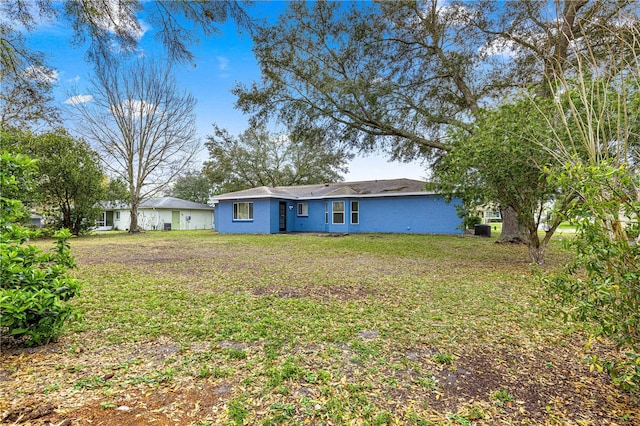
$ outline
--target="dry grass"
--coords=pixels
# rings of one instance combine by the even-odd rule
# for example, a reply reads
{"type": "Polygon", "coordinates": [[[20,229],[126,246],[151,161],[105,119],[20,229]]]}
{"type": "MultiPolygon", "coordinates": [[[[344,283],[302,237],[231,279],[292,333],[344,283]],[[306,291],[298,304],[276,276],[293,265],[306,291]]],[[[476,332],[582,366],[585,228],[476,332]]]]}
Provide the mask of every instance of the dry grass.
{"type": "MultiPolygon", "coordinates": [[[[58,343],[35,349],[4,348],[0,361],[0,416],[6,423],[69,424],[395,424],[640,424],[638,401],[611,386],[607,377],[583,365],[581,330],[546,314],[544,291],[534,282],[523,247],[494,245],[490,240],[457,237],[365,235],[326,238],[310,235],[226,236],[204,232],[158,232],[132,236],[115,233],[73,240],[72,249],[79,266],[76,274],[84,283],[83,295],[74,302],[83,311],[84,323],[74,325],[58,343]]],[[[561,262],[561,254],[552,250],[550,264],[561,262]]]]}

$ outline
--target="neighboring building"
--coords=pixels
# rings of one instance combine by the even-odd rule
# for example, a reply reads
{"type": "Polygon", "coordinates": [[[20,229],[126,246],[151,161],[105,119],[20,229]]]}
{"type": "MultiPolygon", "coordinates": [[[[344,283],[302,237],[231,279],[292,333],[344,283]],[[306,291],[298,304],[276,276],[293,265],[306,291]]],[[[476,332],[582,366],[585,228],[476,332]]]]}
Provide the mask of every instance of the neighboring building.
{"type": "Polygon", "coordinates": [[[222,233],[328,232],[337,233],[384,233],[459,234],[463,232],[458,228],[461,222],[456,212],[455,202],[448,204],[436,193],[427,191],[425,182],[407,179],[349,182],[283,187],[262,187],[224,194],[214,197],[216,230],[222,233]]]}
{"type": "MultiPolygon", "coordinates": [[[[159,198],[152,198],[144,201],[140,204],[138,212],[138,226],[144,230],[182,230],[213,229],[214,213],[214,208],[208,205],[193,202],[171,197],[163,197],[159,198]]],[[[130,207],[126,205],[109,205],[104,208],[102,220],[98,222],[98,229],[103,230],[107,229],[128,230],[130,222],[130,207]]]]}
{"type": "Polygon", "coordinates": [[[500,210],[496,204],[490,203],[478,209],[479,214],[481,215],[481,219],[483,224],[487,224],[497,222],[501,222],[502,220],[500,210]]]}
{"type": "Polygon", "coordinates": [[[37,228],[41,228],[44,227],[44,218],[41,214],[31,213],[30,216],[30,226],[37,228]]]}

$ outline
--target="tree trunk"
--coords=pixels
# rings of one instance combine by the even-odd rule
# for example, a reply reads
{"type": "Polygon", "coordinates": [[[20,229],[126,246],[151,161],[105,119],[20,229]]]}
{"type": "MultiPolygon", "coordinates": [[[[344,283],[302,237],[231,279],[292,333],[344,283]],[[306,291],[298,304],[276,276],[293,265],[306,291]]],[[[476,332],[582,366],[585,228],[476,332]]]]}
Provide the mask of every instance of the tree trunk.
{"type": "Polygon", "coordinates": [[[533,223],[530,228],[527,229],[529,241],[528,245],[529,253],[529,258],[530,262],[541,266],[544,262],[544,257],[546,249],[546,245],[547,239],[541,242],[538,233],[537,228],[537,224],[533,223]]]}
{"type": "Polygon", "coordinates": [[[523,244],[527,244],[527,238],[523,228],[519,222],[516,213],[513,208],[509,206],[510,207],[501,207],[500,211],[502,219],[502,229],[501,234],[497,242],[500,243],[523,244]]]}
{"type": "Polygon", "coordinates": [[[130,220],[129,233],[134,233],[139,232],[138,225],[138,212],[139,202],[140,201],[136,200],[135,201],[131,203],[130,216],[130,220]]]}

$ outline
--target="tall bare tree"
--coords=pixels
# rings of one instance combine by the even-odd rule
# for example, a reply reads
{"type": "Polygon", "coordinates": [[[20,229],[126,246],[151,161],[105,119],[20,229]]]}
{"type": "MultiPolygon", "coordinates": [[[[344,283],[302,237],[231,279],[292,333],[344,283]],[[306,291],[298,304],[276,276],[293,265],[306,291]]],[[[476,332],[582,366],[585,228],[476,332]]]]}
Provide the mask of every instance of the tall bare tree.
{"type": "Polygon", "coordinates": [[[199,142],[196,138],[196,132],[194,108],[197,100],[189,93],[178,87],[169,67],[157,61],[142,58],[130,63],[107,63],[100,66],[92,80],[91,101],[76,104],[75,110],[80,130],[88,140],[92,141],[100,153],[107,169],[128,183],[130,194],[131,219],[129,231],[136,232],[138,228],[137,219],[139,205],[142,200],[159,192],[185,169],[199,149],[199,142]]]}

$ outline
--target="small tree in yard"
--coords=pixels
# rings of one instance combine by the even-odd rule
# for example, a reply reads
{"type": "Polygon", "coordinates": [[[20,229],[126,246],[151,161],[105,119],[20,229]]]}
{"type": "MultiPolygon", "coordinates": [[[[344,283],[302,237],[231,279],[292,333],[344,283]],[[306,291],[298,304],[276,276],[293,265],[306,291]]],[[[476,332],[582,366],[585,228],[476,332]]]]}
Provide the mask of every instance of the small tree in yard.
{"type": "Polygon", "coordinates": [[[544,167],[553,163],[553,157],[542,141],[551,141],[552,129],[545,123],[543,113],[549,110],[550,102],[546,99],[533,99],[522,98],[512,103],[479,112],[471,133],[459,131],[451,132],[451,150],[435,169],[435,177],[441,189],[449,199],[454,197],[461,198],[468,210],[496,201],[501,207],[510,206],[517,214],[529,252],[530,261],[539,264],[543,263],[547,245],[561,221],[561,216],[556,215],[549,221],[544,211],[553,203],[563,206],[570,204],[575,196],[573,191],[562,191],[562,188],[549,182],[544,167]],[[544,221],[547,233],[541,239],[537,231],[544,221]]]}
{"type": "Polygon", "coordinates": [[[35,167],[34,161],[25,156],[9,154],[6,150],[0,156],[0,343],[10,336],[16,339],[22,339],[26,345],[38,345],[46,343],[58,337],[65,322],[71,318],[79,319],[78,313],[67,302],[79,292],[79,281],[67,276],[67,271],[75,266],[73,258],[71,257],[68,240],[71,236],[68,230],[58,231],[56,245],[53,253],[44,253],[33,246],[24,243],[34,236],[34,232],[17,224],[16,220],[23,216],[23,207],[21,202],[10,197],[31,183],[31,174],[35,167]]]}
{"type": "Polygon", "coordinates": [[[93,227],[101,211],[99,204],[107,199],[107,179],[103,172],[98,155],[85,141],[71,137],[63,128],[37,135],[29,132],[0,132],[0,148],[25,154],[38,161],[38,172],[37,184],[31,197],[33,205],[48,215],[54,229],[68,228],[72,234],[77,235],[93,227]]]}

